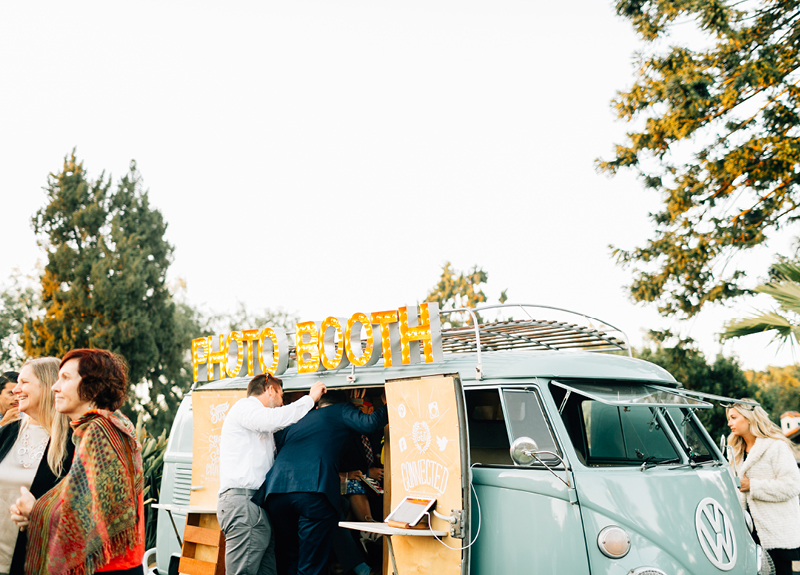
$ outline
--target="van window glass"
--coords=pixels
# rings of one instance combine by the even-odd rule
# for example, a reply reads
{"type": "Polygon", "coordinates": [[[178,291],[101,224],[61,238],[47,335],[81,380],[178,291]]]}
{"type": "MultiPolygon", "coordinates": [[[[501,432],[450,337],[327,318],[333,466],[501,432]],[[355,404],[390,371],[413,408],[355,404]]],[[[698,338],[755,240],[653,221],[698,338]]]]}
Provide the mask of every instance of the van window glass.
{"type": "Polygon", "coordinates": [[[640,385],[635,382],[616,382],[607,380],[595,382],[588,381],[580,382],[584,395],[570,382],[571,391],[552,382],[548,387],[556,404],[578,458],[582,464],[590,466],[623,465],[637,466],[647,461],[654,462],[680,459],[680,447],[674,443],[671,425],[658,414],[664,409],[644,405],[610,405],[591,398],[619,393],[620,397],[627,395],[627,388],[640,385]]]}
{"type": "Polygon", "coordinates": [[[671,417],[675,425],[679,439],[683,442],[685,448],[692,459],[697,462],[713,459],[712,451],[705,439],[703,434],[698,428],[695,418],[689,416],[689,410],[677,408],[667,408],[667,411],[671,417]]]}
{"type": "Polygon", "coordinates": [[[612,406],[587,399],[580,401],[580,407],[586,436],[587,460],[588,465],[619,464],[638,465],[645,461],[654,461],[674,459],[679,456],[657,416],[654,408],[633,406],[629,407],[612,406]]]}
{"type": "Polygon", "coordinates": [[[465,390],[465,396],[470,449],[470,456],[472,464],[495,465],[513,465],[509,452],[510,446],[507,427],[504,418],[498,389],[486,389],[484,390],[465,390]]]}
{"type": "MultiPolygon", "coordinates": [[[[521,437],[529,437],[537,443],[539,450],[553,452],[561,455],[543,411],[538,394],[532,391],[516,390],[504,390],[504,397],[509,420],[509,426],[511,430],[512,440],[521,437]]],[[[542,460],[555,459],[551,456],[542,455],[542,460]]]]}

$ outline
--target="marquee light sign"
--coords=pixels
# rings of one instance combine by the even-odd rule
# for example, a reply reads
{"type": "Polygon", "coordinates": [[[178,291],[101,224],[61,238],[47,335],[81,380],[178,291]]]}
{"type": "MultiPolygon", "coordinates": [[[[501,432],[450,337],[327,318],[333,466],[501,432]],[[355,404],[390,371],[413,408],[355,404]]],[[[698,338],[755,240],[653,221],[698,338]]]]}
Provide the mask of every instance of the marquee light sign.
{"type": "MultiPolygon", "coordinates": [[[[385,367],[419,363],[422,357],[426,363],[440,362],[443,355],[438,303],[432,302],[414,306],[404,306],[395,310],[374,312],[369,315],[359,312],[348,318],[327,317],[322,322],[308,321],[295,324],[295,344],[298,373],[307,373],[344,368],[348,366],[363,367],[375,365],[382,356],[385,367]],[[362,348],[361,334],[363,329],[366,335],[366,346],[362,348]]],[[[266,327],[262,329],[250,329],[218,335],[218,346],[215,352],[213,336],[193,339],[191,346],[193,381],[200,382],[201,368],[205,367],[205,380],[215,380],[215,365],[220,378],[270,373],[277,376],[283,374],[288,366],[289,342],[286,332],[279,328],[266,327]]]]}

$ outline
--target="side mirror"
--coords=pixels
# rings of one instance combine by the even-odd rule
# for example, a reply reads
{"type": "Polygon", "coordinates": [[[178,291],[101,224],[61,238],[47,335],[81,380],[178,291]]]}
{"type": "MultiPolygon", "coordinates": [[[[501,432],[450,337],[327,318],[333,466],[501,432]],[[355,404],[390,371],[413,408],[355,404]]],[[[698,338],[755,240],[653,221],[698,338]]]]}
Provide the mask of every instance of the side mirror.
{"type": "Polygon", "coordinates": [[[725,433],[720,436],[719,448],[720,452],[723,456],[727,456],[727,451],[726,447],[727,443],[725,433]]]}
{"type": "Polygon", "coordinates": [[[526,437],[518,437],[512,444],[510,448],[510,455],[513,462],[516,466],[529,466],[533,464],[535,460],[534,454],[539,450],[537,444],[533,439],[526,437]]]}

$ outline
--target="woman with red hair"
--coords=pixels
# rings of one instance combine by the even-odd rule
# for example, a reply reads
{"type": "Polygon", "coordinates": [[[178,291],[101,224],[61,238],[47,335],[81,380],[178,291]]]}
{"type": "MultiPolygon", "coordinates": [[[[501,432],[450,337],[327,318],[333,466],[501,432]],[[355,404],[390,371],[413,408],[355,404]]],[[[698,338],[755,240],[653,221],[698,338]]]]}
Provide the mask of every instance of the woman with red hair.
{"type": "Polygon", "coordinates": [[[25,571],[29,575],[49,574],[86,575],[94,573],[142,575],[141,559],[144,553],[143,476],[141,450],[131,421],[118,411],[124,402],[127,391],[127,369],[121,358],[106,350],[78,349],[67,353],[61,361],[58,380],[54,386],[56,410],[70,417],[76,449],[72,466],[65,479],[37,500],[29,493],[25,493],[12,508],[12,519],[29,532],[25,571]]]}

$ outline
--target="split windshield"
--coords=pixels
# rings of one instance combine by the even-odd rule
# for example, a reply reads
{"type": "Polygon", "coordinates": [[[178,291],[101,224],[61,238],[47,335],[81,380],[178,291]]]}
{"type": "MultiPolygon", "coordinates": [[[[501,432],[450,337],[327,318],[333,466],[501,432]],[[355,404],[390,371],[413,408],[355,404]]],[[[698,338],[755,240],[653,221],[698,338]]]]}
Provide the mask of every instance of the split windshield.
{"type": "Polygon", "coordinates": [[[683,453],[696,462],[711,459],[713,455],[691,411],[709,405],[702,401],[643,385],[607,382],[592,383],[553,382],[549,386],[578,456],[585,466],[640,466],[644,463],[680,463],[684,461],[683,453]]]}

